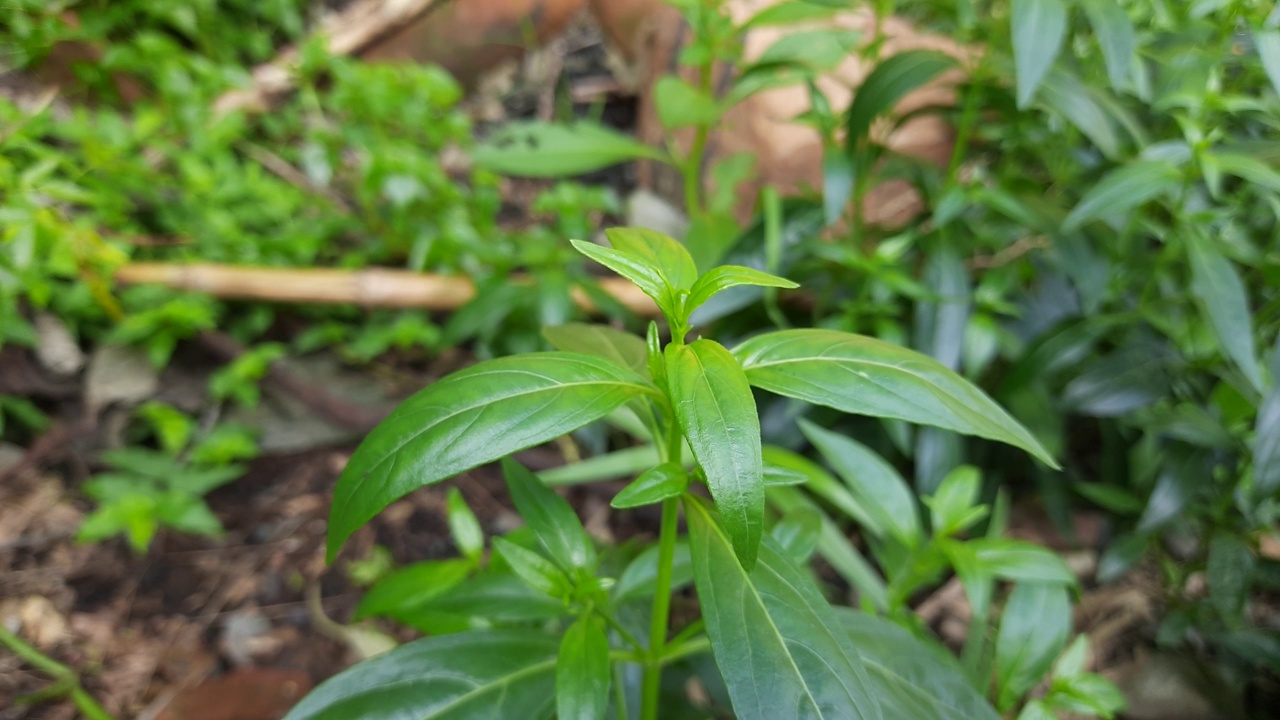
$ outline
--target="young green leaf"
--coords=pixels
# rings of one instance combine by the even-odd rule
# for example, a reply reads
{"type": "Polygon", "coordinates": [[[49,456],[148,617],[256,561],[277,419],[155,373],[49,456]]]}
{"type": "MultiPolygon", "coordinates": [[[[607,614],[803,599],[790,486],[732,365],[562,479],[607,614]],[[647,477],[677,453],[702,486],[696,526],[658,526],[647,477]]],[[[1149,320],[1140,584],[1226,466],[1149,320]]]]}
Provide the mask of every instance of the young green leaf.
{"type": "Polygon", "coordinates": [[[764,495],[760,426],[754,399],[745,375],[735,359],[724,347],[710,340],[700,339],[688,345],[669,345],[666,350],[666,372],[669,391],[676,417],[696,460],[705,473],[708,484],[743,567],[752,568],[763,529],[765,499],[764,495]]]}
{"type": "Polygon", "coordinates": [[[551,352],[485,361],[442,379],[406,400],[367,436],[345,467],[335,490],[328,532],[328,556],[331,561],[347,538],[385,506],[413,490],[537,444],[551,440],[601,418],[638,395],[655,390],[642,378],[609,362],[580,354],[551,352]]]}
{"type": "Polygon", "coordinates": [[[453,559],[449,560],[420,562],[397,570],[384,577],[365,594],[356,609],[355,616],[357,620],[376,615],[386,615],[421,606],[455,586],[467,577],[473,566],[468,560],[453,559]]]}
{"type": "Polygon", "coordinates": [[[686,312],[691,312],[718,293],[732,287],[745,285],[793,289],[800,286],[792,281],[754,269],[741,266],[727,265],[713,268],[699,278],[693,286],[686,302],[686,312]]]}
{"type": "Polygon", "coordinates": [[[979,567],[989,574],[1006,580],[1039,583],[1058,583],[1068,585],[1076,585],[1076,578],[1061,557],[1047,548],[1025,541],[1002,538],[977,538],[966,542],[965,546],[974,552],[979,567]]]}
{"type": "Polygon", "coordinates": [[[835,614],[809,578],[768,539],[761,544],[758,565],[749,573],[738,561],[727,535],[701,501],[689,498],[685,503],[697,590],[713,651],[738,720],[771,720],[794,717],[868,720],[881,717],[878,698],[872,694],[862,659],[840,628],[835,614]]]}
{"type": "Polygon", "coordinates": [[[348,720],[352,718],[411,717],[420,720],[517,717],[534,719],[549,718],[554,704],[557,639],[543,632],[521,629],[475,631],[425,638],[402,646],[350,668],[320,685],[291,710],[285,720],[348,720]]]}
{"type": "Polygon", "coordinates": [[[644,472],[615,496],[611,502],[611,507],[623,509],[658,503],[672,497],[677,497],[688,489],[689,483],[688,476],[683,467],[676,463],[669,462],[658,465],[644,472]]]}
{"type": "Polygon", "coordinates": [[[860,506],[875,518],[875,525],[866,529],[879,535],[886,531],[906,547],[915,547],[922,538],[914,493],[896,470],[875,453],[853,440],[821,428],[801,418],[799,424],[802,432],[845,483],[860,506]]]}
{"type": "Polygon", "coordinates": [[[543,336],[556,350],[585,354],[609,360],[642,376],[649,374],[645,341],[637,336],[606,325],[579,323],[570,323],[562,325],[546,327],[541,331],[543,336]]]}
{"type": "Polygon", "coordinates": [[[1252,582],[1252,577],[1256,560],[1252,549],[1238,537],[1226,532],[1218,532],[1211,538],[1206,566],[1206,583],[1208,587],[1210,600],[1229,626],[1239,626],[1243,621],[1242,613],[1252,582]]]}
{"type": "Polygon", "coordinates": [[[1017,104],[1020,109],[1026,108],[1034,96],[1036,90],[1061,51],[1066,32],[1067,20],[1067,9],[1063,0],[1012,0],[1011,11],[1012,35],[1016,74],[1017,104]]]}
{"type": "Polygon", "coordinates": [[[583,615],[566,630],[561,642],[556,669],[556,720],[596,720],[606,717],[611,673],[608,641],[603,622],[594,615],[583,615]]]}
{"type": "Polygon", "coordinates": [[[1170,191],[1178,184],[1180,176],[1177,168],[1165,162],[1151,161],[1137,161],[1111,171],[1087,192],[1062,223],[1062,231],[1068,233],[1075,232],[1086,223],[1128,213],[1144,203],[1170,191]]]}
{"type": "Polygon", "coordinates": [[[1114,89],[1120,90],[1128,86],[1136,47],[1136,39],[1133,25],[1128,13],[1117,0],[1082,0],[1082,5],[1100,45],[1105,62],[1110,83],[1114,89]]]}
{"type": "Polygon", "coordinates": [[[1254,44],[1258,52],[1262,65],[1276,92],[1280,94],[1280,29],[1266,29],[1258,28],[1253,30],[1254,44]]]}
{"type": "Polygon", "coordinates": [[[698,125],[714,125],[719,119],[722,109],[713,97],[679,78],[671,75],[664,75],[654,85],[651,91],[659,119],[664,129],[669,130],[698,125]]]}
{"type": "Polygon", "coordinates": [[[1257,359],[1248,300],[1243,282],[1230,261],[1221,254],[1214,242],[1201,231],[1193,229],[1185,237],[1192,275],[1191,289],[1201,307],[1225,354],[1233,360],[1256,390],[1261,391],[1263,387],[1261,368],[1257,359]]]}
{"type": "Polygon", "coordinates": [[[1004,607],[996,642],[996,673],[998,688],[997,706],[1002,710],[1008,710],[1049,671],[1054,661],[1065,646],[1070,632],[1071,616],[1070,600],[1066,586],[1057,584],[1020,583],[1015,586],[1004,607]]]}
{"type": "Polygon", "coordinates": [[[698,272],[695,262],[683,244],[666,234],[645,228],[635,227],[617,227],[604,231],[614,248],[636,259],[659,274],[672,289],[679,291],[689,291],[698,279],[698,272]]]}
{"type": "Polygon", "coordinates": [[[457,488],[452,486],[448,492],[446,500],[447,519],[454,544],[463,555],[474,562],[478,561],[484,550],[484,533],[476,517],[457,488]]]}
{"type": "Polygon", "coordinates": [[[801,564],[807,563],[816,549],[822,529],[822,515],[814,508],[801,508],[787,514],[770,529],[770,534],[783,552],[795,562],[801,564]]]}
{"type": "Polygon", "coordinates": [[[733,349],[752,385],[772,392],[851,413],[905,420],[996,440],[1022,448],[1053,468],[1059,467],[1037,440],[982,391],[930,357],[873,338],[823,329],[793,329],[759,335],[733,349]]]}
{"type": "Polygon", "coordinates": [[[910,50],[892,56],[879,63],[858,89],[847,112],[846,127],[847,152],[852,156],[857,145],[867,140],[874,119],[888,112],[906,95],[926,84],[943,72],[956,66],[956,59],[940,52],[925,50],[910,50]]]}
{"type": "Polygon", "coordinates": [[[832,225],[840,218],[851,199],[856,172],[854,163],[847,153],[838,148],[829,148],[824,151],[822,169],[822,185],[824,220],[826,225],[832,225]]]}
{"type": "Polygon", "coordinates": [[[780,26],[820,19],[831,16],[843,9],[838,3],[817,3],[806,0],[789,0],[766,7],[755,14],[742,25],[742,31],[757,27],[780,26]]]}
{"type": "Polygon", "coordinates": [[[647,159],[668,162],[666,154],[631,137],[593,123],[580,122],[570,125],[555,124],[537,121],[510,122],[472,152],[472,159],[478,167],[502,174],[524,177],[551,178],[576,176],[635,159],[647,159]]]}
{"type": "Polygon", "coordinates": [[[553,563],[535,552],[500,537],[494,537],[493,548],[510,567],[514,573],[532,588],[549,596],[556,597],[565,597],[571,588],[571,582],[568,576],[553,563]]]}
{"type": "Polygon", "coordinates": [[[570,504],[520,464],[509,457],[502,460],[503,473],[514,504],[519,514],[528,524],[549,556],[564,570],[580,569],[593,570],[596,563],[595,548],[570,504]]]}
{"type": "Polygon", "coordinates": [[[981,476],[978,470],[971,466],[962,466],[951,471],[942,481],[935,493],[925,502],[930,506],[933,535],[938,536],[948,536],[962,531],[985,516],[985,510],[980,514],[973,513],[981,487],[981,476]]]}
{"type": "Polygon", "coordinates": [[[795,31],[784,34],[761,54],[753,66],[787,65],[803,67],[808,70],[821,72],[833,68],[846,58],[857,45],[861,33],[840,28],[825,28],[821,29],[795,31]]]}

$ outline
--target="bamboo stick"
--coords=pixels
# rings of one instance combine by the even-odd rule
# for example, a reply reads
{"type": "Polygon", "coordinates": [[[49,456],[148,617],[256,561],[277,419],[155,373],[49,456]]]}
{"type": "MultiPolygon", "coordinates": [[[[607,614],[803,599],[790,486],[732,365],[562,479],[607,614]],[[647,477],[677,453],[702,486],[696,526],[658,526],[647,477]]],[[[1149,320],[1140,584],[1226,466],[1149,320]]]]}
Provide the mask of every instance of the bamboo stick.
{"type": "MultiPolygon", "coordinates": [[[[454,310],[476,296],[475,284],[468,278],[382,268],[369,268],[354,270],[312,268],[274,268],[203,264],[130,263],[115,272],[116,281],[125,284],[158,284],[174,289],[207,293],[218,298],[318,304],[350,303],[368,307],[454,310]]],[[[656,305],[632,284],[620,278],[612,277],[599,280],[601,287],[626,307],[639,315],[650,317],[658,315],[656,305]]],[[[578,286],[572,292],[575,303],[587,312],[598,312],[598,308],[578,286]]],[[[526,276],[512,277],[512,283],[533,286],[537,281],[526,276]]]]}

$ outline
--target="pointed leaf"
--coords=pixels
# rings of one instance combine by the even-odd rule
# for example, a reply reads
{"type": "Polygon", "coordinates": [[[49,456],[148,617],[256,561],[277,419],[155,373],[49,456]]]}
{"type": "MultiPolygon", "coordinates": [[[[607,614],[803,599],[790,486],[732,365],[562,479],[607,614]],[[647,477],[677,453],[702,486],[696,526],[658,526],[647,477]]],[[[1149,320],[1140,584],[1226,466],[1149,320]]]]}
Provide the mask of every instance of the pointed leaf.
{"type": "Polygon", "coordinates": [[[1280,29],[1254,29],[1253,34],[1254,44],[1258,52],[1262,65],[1276,92],[1280,94],[1280,29]]]}
{"type": "Polygon", "coordinates": [[[954,372],[927,356],[869,337],[822,329],[797,329],[764,334],[748,340],[733,350],[752,385],[769,391],[851,413],[905,420],[996,440],[1020,447],[1055,469],[1057,465],[1033,436],[987,395],[954,372]]]}
{"type": "Polygon", "coordinates": [[[421,606],[465,580],[473,565],[467,560],[450,560],[421,562],[398,569],[381,579],[364,595],[356,609],[356,620],[376,615],[393,615],[404,610],[421,606]]]}
{"type": "Polygon", "coordinates": [[[472,152],[472,159],[478,167],[502,174],[524,177],[554,178],[578,175],[636,159],[649,159],[668,162],[666,154],[628,136],[594,123],[581,122],[570,125],[555,124],[537,121],[511,122],[489,138],[472,152]]]}
{"type": "Polygon", "coordinates": [[[557,720],[597,720],[606,717],[611,671],[608,640],[602,621],[594,615],[586,615],[581,617],[567,629],[561,641],[556,670],[556,692],[557,720]]]}
{"type": "Polygon", "coordinates": [[[533,589],[553,597],[565,597],[570,589],[571,582],[568,576],[552,562],[534,552],[501,537],[494,537],[493,548],[517,576],[533,589]]]}
{"type": "Polygon", "coordinates": [[[540,631],[511,629],[475,631],[426,638],[412,642],[356,665],[320,685],[291,710],[285,720],[349,720],[353,718],[413,718],[417,720],[517,717],[533,720],[550,717],[553,708],[557,639],[540,631]]]}
{"type": "Polygon", "coordinates": [[[685,503],[697,590],[713,651],[739,720],[775,720],[779,718],[825,718],[847,720],[881,718],[881,714],[869,687],[862,659],[841,630],[835,614],[809,578],[768,539],[761,545],[758,565],[749,573],[738,561],[728,537],[702,502],[693,498],[685,503]]]}
{"type": "Polygon", "coordinates": [[[452,486],[448,492],[446,502],[447,518],[452,539],[459,552],[473,561],[478,560],[484,549],[484,533],[476,517],[457,488],[452,486]]]}
{"type": "Polygon", "coordinates": [[[693,259],[683,244],[664,233],[640,227],[616,227],[607,229],[605,233],[614,248],[629,255],[654,269],[675,290],[690,290],[698,278],[698,271],[693,259]]]}
{"type": "Polygon", "coordinates": [[[980,520],[981,516],[971,520],[982,484],[981,476],[978,470],[971,466],[961,466],[954,469],[944,477],[934,494],[927,500],[931,513],[932,531],[935,536],[951,535],[966,529],[973,522],[980,520]]]}
{"type": "Polygon", "coordinates": [[[1082,0],[1082,4],[1102,51],[1111,85],[1118,90],[1128,87],[1132,64],[1136,48],[1136,39],[1133,25],[1126,10],[1119,4],[1118,0],[1082,0]]]}
{"type": "Polygon", "coordinates": [[[1263,387],[1261,369],[1257,359],[1253,333],[1252,318],[1244,285],[1233,264],[1222,255],[1212,240],[1201,232],[1193,230],[1186,235],[1187,250],[1192,272],[1191,290],[1197,299],[1225,354],[1232,359],[1255,389],[1261,391],[1263,387]]]}
{"type": "Polygon", "coordinates": [[[800,508],[792,512],[789,512],[770,529],[770,535],[782,551],[795,562],[801,564],[807,563],[815,550],[819,541],[822,527],[822,515],[814,508],[800,508]]]}
{"type": "MultiPolygon", "coordinates": [[[[612,591],[613,603],[620,604],[636,600],[650,598],[654,595],[658,570],[659,550],[658,545],[652,545],[637,556],[622,573],[612,591]]],[[[687,542],[682,538],[677,540],[673,557],[671,587],[673,593],[693,582],[692,563],[687,542]]]]}
{"type": "Polygon", "coordinates": [[[1180,177],[1177,169],[1168,163],[1153,161],[1138,161],[1111,171],[1088,191],[1063,222],[1062,231],[1069,233],[1077,230],[1086,223],[1124,214],[1176,187],[1180,177]]]}
{"type": "Polygon", "coordinates": [[[709,488],[744,567],[753,567],[763,528],[764,510],[763,464],[759,421],[752,392],[742,369],[727,349],[711,340],[701,339],[686,346],[669,345],[666,350],[666,370],[668,387],[676,417],[694,455],[706,476],[709,488]]]}
{"type": "Polygon", "coordinates": [[[713,125],[718,121],[722,110],[713,97],[679,78],[671,75],[664,75],[655,84],[651,92],[658,116],[663,128],[669,130],[698,125],[713,125]]]}
{"type": "Polygon", "coordinates": [[[1011,10],[1012,38],[1016,70],[1017,104],[1019,108],[1027,108],[1036,90],[1061,51],[1066,32],[1067,20],[1067,7],[1061,0],[1012,0],[1011,10]]]}
{"type": "Polygon", "coordinates": [[[528,524],[549,556],[565,570],[580,569],[593,570],[596,563],[595,549],[580,520],[568,502],[552,490],[522,465],[508,457],[502,460],[503,473],[514,504],[519,514],[528,524]]]}
{"type": "Polygon", "coordinates": [[[1042,583],[1057,583],[1073,585],[1077,582],[1075,576],[1060,556],[1048,549],[1030,542],[1004,538],[977,538],[964,544],[975,553],[979,567],[992,575],[1006,580],[1042,583]]]}
{"type": "Polygon", "coordinates": [[[935,51],[923,50],[911,50],[894,55],[879,63],[858,89],[849,108],[846,121],[847,150],[852,154],[855,145],[867,138],[874,120],[881,115],[889,112],[906,95],[926,84],[943,72],[956,66],[955,58],[935,51]]]}
{"type": "Polygon", "coordinates": [[[793,65],[816,71],[827,70],[834,67],[847,57],[856,46],[861,36],[859,32],[838,28],[824,28],[820,29],[792,31],[784,34],[761,54],[752,66],[763,67],[774,65],[793,65]]]}
{"type": "Polygon", "coordinates": [[[647,352],[644,340],[634,335],[606,325],[579,323],[570,323],[562,325],[546,327],[542,330],[543,337],[557,350],[584,354],[602,358],[632,370],[642,376],[648,375],[647,352]]]}
{"type": "Polygon", "coordinates": [[[1280,372],[1276,371],[1280,365],[1280,343],[1274,353],[1272,378],[1273,385],[1258,407],[1252,446],[1255,493],[1261,497],[1269,497],[1280,488],[1280,372]]]}
{"type": "Polygon", "coordinates": [[[679,464],[667,462],[657,466],[643,473],[616,495],[611,502],[611,507],[623,509],[658,503],[668,498],[677,497],[689,487],[688,475],[679,464]]]}
{"type": "Polygon", "coordinates": [[[483,362],[442,379],[406,400],[369,434],[351,458],[338,481],[331,510],[328,534],[328,557],[331,562],[348,536],[384,507],[413,490],[562,435],[601,418],[639,394],[654,391],[642,378],[609,362],[580,354],[551,352],[529,354],[483,362]]]}
{"type": "Polygon", "coordinates": [[[718,293],[732,287],[746,285],[765,287],[785,288],[789,289],[799,287],[797,283],[771,274],[743,266],[726,265],[715,267],[699,278],[693,286],[686,302],[686,312],[691,312],[718,293]]]}
{"type": "Polygon", "coordinates": [[[998,706],[1003,710],[1009,709],[1048,672],[1067,642],[1071,623],[1071,609],[1067,586],[1062,585],[1031,583],[1019,583],[1014,588],[1003,610],[996,643],[996,672],[998,687],[998,706]]]}
{"type": "Polygon", "coordinates": [[[847,154],[839,148],[829,148],[824,152],[822,170],[822,184],[824,221],[826,225],[832,225],[840,218],[851,198],[854,185],[855,171],[854,163],[847,154]]]}

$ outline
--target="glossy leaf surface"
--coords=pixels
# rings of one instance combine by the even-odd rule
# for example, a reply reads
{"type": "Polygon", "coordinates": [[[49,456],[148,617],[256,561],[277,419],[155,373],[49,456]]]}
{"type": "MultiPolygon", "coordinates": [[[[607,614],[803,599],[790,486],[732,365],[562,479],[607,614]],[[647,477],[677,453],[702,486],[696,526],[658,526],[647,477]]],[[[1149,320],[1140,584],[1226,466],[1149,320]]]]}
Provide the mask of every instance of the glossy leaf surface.
{"type": "Polygon", "coordinates": [[[555,352],[531,354],[483,362],[438,381],[405,401],[368,435],[350,459],[336,486],[328,533],[328,556],[331,561],[347,538],[385,506],[413,490],[565,434],[602,417],[629,400],[652,389],[642,378],[609,362],[585,355],[555,352]]]}
{"type": "Polygon", "coordinates": [[[789,280],[751,268],[740,266],[726,265],[713,268],[695,282],[686,303],[686,311],[691,312],[718,293],[732,287],[746,285],[763,287],[796,288],[797,284],[789,280]]]}
{"type": "Polygon", "coordinates": [[[732,355],[722,346],[710,340],[700,339],[688,345],[667,347],[666,370],[668,386],[675,415],[697,462],[702,468],[738,557],[746,568],[752,568],[763,529],[764,509],[763,463],[759,420],[753,396],[745,375],[732,355]]]}
{"type": "Polygon", "coordinates": [[[647,350],[643,339],[607,325],[580,323],[571,323],[543,328],[542,335],[557,350],[591,355],[605,359],[632,370],[642,376],[648,375],[647,350]]]}
{"type": "Polygon", "coordinates": [[[956,66],[955,58],[941,53],[927,50],[912,50],[896,54],[879,63],[858,89],[849,108],[846,121],[846,135],[850,153],[855,143],[860,142],[869,134],[873,121],[881,115],[890,111],[906,95],[926,84],[943,72],[956,66]]]}
{"type": "Polygon", "coordinates": [[[603,622],[593,615],[585,615],[576,620],[566,631],[562,638],[556,670],[556,692],[557,720],[597,720],[606,716],[611,673],[608,641],[603,622]]]}
{"type": "Polygon", "coordinates": [[[666,499],[679,496],[689,487],[688,475],[680,465],[675,463],[663,463],[644,472],[616,495],[610,503],[612,507],[622,509],[658,503],[666,499]]]}
{"type": "Polygon", "coordinates": [[[1262,390],[1262,376],[1256,353],[1250,312],[1244,284],[1232,264],[1215,246],[1213,240],[1200,232],[1194,231],[1186,235],[1192,278],[1191,289],[1203,310],[1225,354],[1233,360],[1256,390],[1262,390]]]}
{"type": "Polygon", "coordinates": [[[528,524],[549,556],[564,569],[593,569],[596,562],[595,548],[575,512],[568,502],[548,487],[527,469],[509,457],[502,460],[503,473],[513,502],[520,515],[528,524]]]}
{"type": "Polygon", "coordinates": [[[1058,466],[1033,436],[981,390],[930,357],[869,337],[821,329],[796,329],[759,335],[734,349],[751,385],[790,397],[852,413],[905,420],[1005,442],[1026,450],[1053,468],[1058,466]]]}

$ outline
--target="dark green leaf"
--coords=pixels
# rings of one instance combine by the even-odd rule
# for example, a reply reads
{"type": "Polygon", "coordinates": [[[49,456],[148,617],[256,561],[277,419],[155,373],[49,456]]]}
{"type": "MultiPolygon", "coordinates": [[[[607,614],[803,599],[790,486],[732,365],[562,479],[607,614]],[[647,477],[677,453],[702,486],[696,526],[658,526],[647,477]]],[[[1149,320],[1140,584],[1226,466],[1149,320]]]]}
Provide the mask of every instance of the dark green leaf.
{"type": "Polygon", "coordinates": [[[523,121],[509,124],[496,133],[473,151],[472,158],[478,167],[507,175],[548,178],[576,176],[635,159],[667,160],[666,154],[630,137],[596,124],[583,122],[570,125],[553,124],[537,121],[523,121]]]}
{"type": "MultiPolygon", "coordinates": [[[[1252,444],[1254,482],[1257,494],[1264,497],[1272,495],[1280,486],[1280,373],[1273,372],[1273,385],[1258,407],[1255,428],[1255,433],[1252,444]]],[[[1273,365],[1280,365],[1280,344],[1275,351],[1277,360],[1273,365]]]]}
{"type": "Polygon", "coordinates": [[[1082,0],[1082,5],[1101,47],[1111,85],[1118,90],[1128,86],[1136,45],[1134,28],[1127,12],[1117,0],[1082,0]]]}
{"type": "Polygon", "coordinates": [[[542,328],[542,336],[557,350],[584,354],[603,358],[630,369],[642,376],[648,376],[647,351],[644,340],[634,335],[606,325],[579,323],[561,325],[542,328]]]}
{"type": "Polygon", "coordinates": [[[569,503],[545,485],[527,469],[510,458],[503,458],[502,463],[503,473],[514,504],[519,514],[528,524],[549,556],[565,570],[580,569],[593,570],[596,563],[595,549],[582,524],[569,503]]]}
{"type": "Polygon", "coordinates": [[[556,670],[556,694],[557,720],[599,720],[606,716],[611,673],[608,639],[602,621],[594,615],[583,615],[567,629],[561,641],[556,670]]]}
{"type": "Polygon", "coordinates": [[[1055,469],[1057,464],[1026,429],[1021,426],[982,391],[932,358],[873,338],[830,330],[799,329],[764,334],[748,340],[733,350],[752,385],[787,396],[857,414],[900,419],[1002,441],[1024,449],[1055,469]]]}
{"type": "Polygon", "coordinates": [[[928,50],[912,50],[896,54],[879,63],[858,89],[848,111],[846,123],[846,140],[848,152],[852,153],[854,147],[867,138],[874,120],[881,115],[890,111],[906,95],[926,84],[943,72],[956,66],[956,60],[951,56],[928,50]]]}
{"type": "Polygon", "coordinates": [[[722,346],[710,340],[700,339],[686,346],[669,345],[666,350],[666,371],[668,387],[676,417],[694,455],[706,476],[709,488],[744,567],[752,568],[763,529],[765,499],[764,494],[760,427],[753,395],[742,369],[732,355],[722,346]]]}
{"type": "Polygon", "coordinates": [[[1113,160],[1120,158],[1121,140],[1117,127],[1114,108],[1103,101],[1096,89],[1088,85],[1075,74],[1063,68],[1053,68],[1043,80],[1040,90],[1040,97],[1043,104],[1062,116],[1093,142],[1106,157],[1113,160]]]}
{"type": "Polygon", "coordinates": [[[1089,222],[1125,215],[1145,203],[1175,188],[1180,180],[1178,169],[1166,163],[1154,161],[1137,161],[1111,171],[1087,192],[1063,222],[1062,232],[1073,232],[1089,222]]]}
{"type": "Polygon", "coordinates": [[[612,507],[622,509],[658,503],[668,498],[677,497],[689,487],[688,475],[679,464],[667,462],[654,467],[643,473],[616,495],[611,502],[612,507]]]}
{"type": "Polygon", "coordinates": [[[732,287],[745,285],[794,289],[799,286],[792,281],[750,268],[731,265],[723,265],[712,269],[699,278],[693,286],[686,303],[686,312],[691,312],[718,293],[732,287]]]}
{"type": "Polygon", "coordinates": [[[964,543],[975,552],[979,567],[992,575],[1006,580],[1036,583],[1058,583],[1075,585],[1076,578],[1061,557],[1047,548],[1025,541],[1001,538],[977,538],[964,543]]]}
{"type": "Polygon", "coordinates": [[[1237,626],[1241,623],[1244,604],[1251,585],[1251,578],[1256,560],[1251,548],[1236,536],[1223,532],[1215,534],[1210,542],[1205,577],[1211,601],[1228,624],[1237,626]]]}
{"type": "Polygon", "coordinates": [[[1261,369],[1257,359],[1253,333],[1252,318],[1244,285],[1231,262],[1221,254],[1212,239],[1196,229],[1185,236],[1192,274],[1191,289],[1214,331],[1225,354],[1232,359],[1255,389],[1261,391],[1263,387],[1261,369]]]}
{"type": "Polygon", "coordinates": [[[867,668],[873,695],[879,698],[884,718],[955,720],[998,720],[999,715],[973,687],[956,659],[942,646],[914,636],[891,621],[847,608],[835,608],[839,622],[858,649],[867,668]]]}
{"type": "MultiPolygon", "coordinates": [[[[440,613],[482,618],[487,622],[520,622],[537,621],[557,618],[564,614],[564,607],[561,601],[534,590],[512,572],[496,572],[491,570],[483,574],[467,579],[424,604],[422,609],[440,613]]],[[[399,618],[409,623],[410,613],[398,613],[399,618]]]]}
{"type": "Polygon", "coordinates": [[[915,497],[906,482],[893,467],[869,449],[853,440],[821,428],[801,418],[800,427],[803,433],[846,484],[858,504],[874,517],[875,524],[867,529],[877,534],[887,532],[908,548],[919,544],[921,536],[915,497]]]}
{"type": "Polygon", "coordinates": [[[413,564],[392,572],[380,580],[364,595],[356,609],[356,619],[379,615],[393,614],[421,606],[452,588],[465,579],[473,566],[468,560],[429,561],[413,564]]]}
{"type": "Polygon", "coordinates": [[[664,75],[656,82],[651,91],[659,119],[663,127],[668,130],[701,125],[713,125],[718,121],[722,110],[714,98],[677,77],[670,75],[664,75]]]}
{"type": "Polygon", "coordinates": [[[797,563],[806,564],[817,547],[822,527],[822,515],[814,508],[801,508],[788,513],[771,528],[770,534],[784,553],[797,563]]]}
{"type": "Polygon", "coordinates": [[[402,646],[350,668],[316,688],[287,715],[285,720],[350,720],[354,718],[411,718],[415,720],[518,717],[533,720],[550,717],[553,709],[557,638],[533,630],[485,630],[425,638],[402,646]]]}
{"type": "Polygon", "coordinates": [[[1120,577],[1138,562],[1145,554],[1150,543],[1151,537],[1145,534],[1124,536],[1111,543],[1099,560],[1097,574],[1097,581],[1104,583],[1109,583],[1120,577]]]}
{"type": "Polygon", "coordinates": [[[1101,483],[1089,483],[1081,482],[1073,484],[1073,489],[1088,500],[1111,512],[1122,515],[1135,515],[1141,512],[1144,506],[1143,501],[1127,489],[1118,486],[1101,483]]]}
{"type": "Polygon", "coordinates": [[[1007,711],[1050,670],[1054,661],[1065,646],[1070,632],[1072,616],[1067,586],[1055,584],[1020,583],[1015,586],[1004,607],[996,642],[996,673],[998,688],[998,707],[1007,711]]]}
{"type": "Polygon", "coordinates": [[[1061,0],[1012,0],[1011,8],[1012,40],[1016,70],[1017,104],[1019,108],[1026,108],[1034,96],[1036,90],[1061,51],[1067,28],[1067,7],[1061,0]]]}
{"type": "Polygon", "coordinates": [[[493,548],[514,572],[519,577],[530,587],[551,597],[565,597],[572,586],[569,577],[553,563],[535,552],[500,537],[494,537],[493,548]]]}
{"type": "Polygon", "coordinates": [[[479,559],[484,549],[484,533],[476,517],[457,488],[451,487],[448,492],[446,502],[447,517],[453,543],[463,555],[474,561],[479,559]]]}
{"type": "Polygon", "coordinates": [[[584,355],[554,352],[529,354],[483,362],[442,379],[405,401],[369,434],[351,458],[336,485],[328,532],[328,556],[331,561],[350,534],[391,502],[415,489],[565,434],[603,417],[639,394],[654,391],[642,378],[609,362],[584,355]]]}
{"type": "Polygon", "coordinates": [[[728,538],[703,503],[693,498],[685,503],[697,590],[713,651],[732,700],[733,710],[738,720],[776,720],[780,718],[828,718],[845,720],[881,718],[880,709],[871,691],[862,659],[841,629],[833,611],[805,574],[767,539],[761,544],[758,564],[751,573],[743,569],[728,538]]]}
{"type": "MultiPolygon", "coordinates": [[[[613,601],[617,604],[622,604],[630,601],[652,597],[655,589],[659,552],[659,546],[653,545],[641,552],[623,571],[612,591],[613,601]]],[[[681,539],[676,542],[672,566],[672,592],[677,591],[693,581],[693,572],[688,543],[681,539]]]]}

